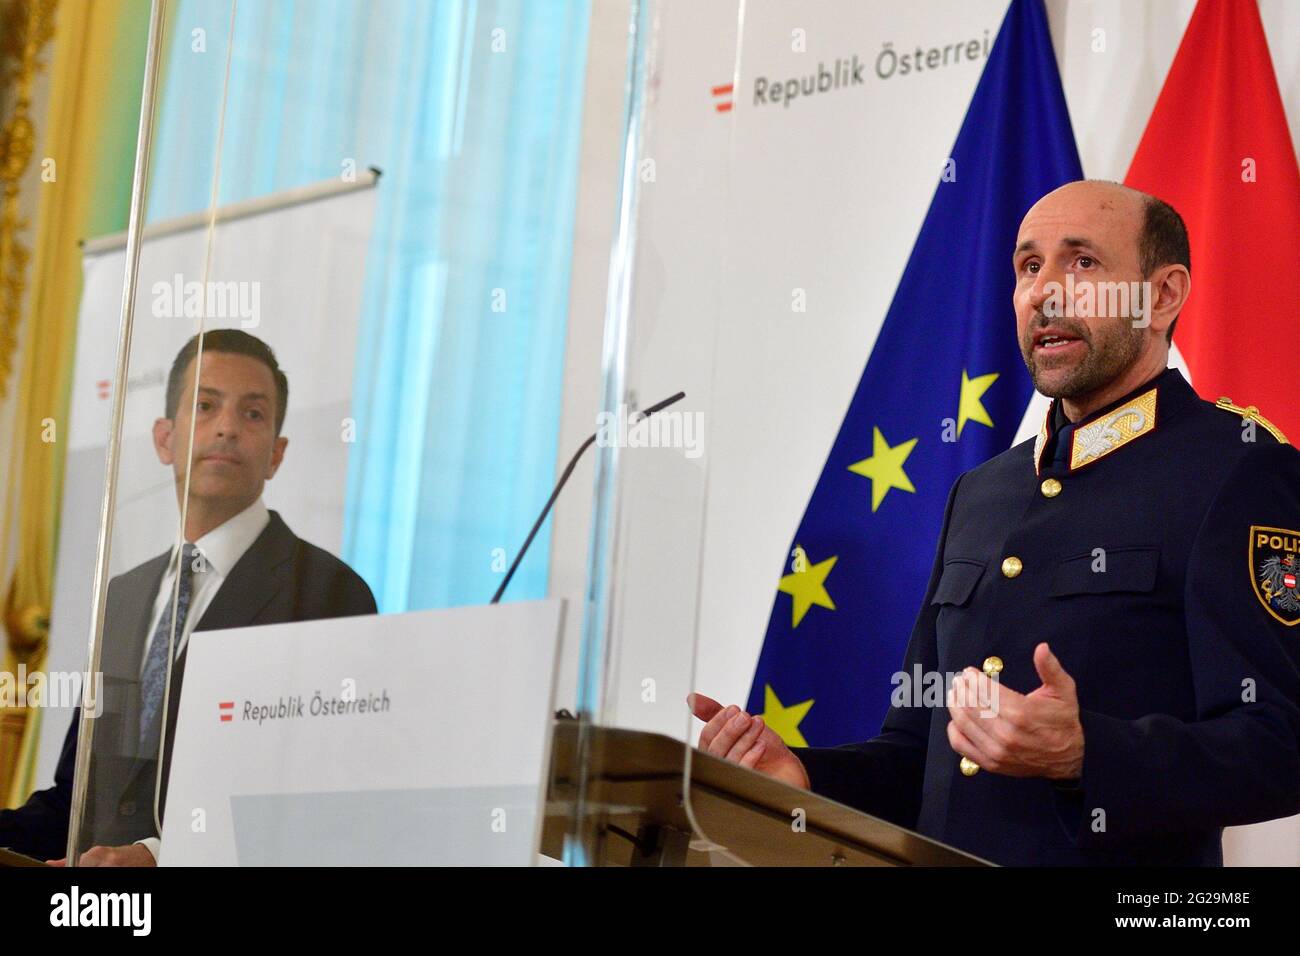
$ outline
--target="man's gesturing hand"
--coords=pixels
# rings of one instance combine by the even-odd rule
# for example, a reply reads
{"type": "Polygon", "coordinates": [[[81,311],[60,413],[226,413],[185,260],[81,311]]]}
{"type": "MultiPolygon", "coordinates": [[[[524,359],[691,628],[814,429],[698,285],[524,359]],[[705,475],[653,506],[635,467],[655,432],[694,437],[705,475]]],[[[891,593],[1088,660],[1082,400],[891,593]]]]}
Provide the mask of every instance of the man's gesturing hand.
{"type": "Polygon", "coordinates": [[[700,735],[699,748],[713,755],[718,756],[773,777],[785,783],[805,789],[810,789],[809,779],[802,763],[778,735],[758,716],[750,716],[734,704],[725,708],[717,701],[698,693],[692,693],[687,700],[697,718],[707,722],[700,735]]]}
{"type": "Polygon", "coordinates": [[[1040,777],[1065,780],[1081,777],[1084,743],[1075,683],[1045,642],[1035,648],[1033,662],[1043,686],[1024,696],[999,683],[995,687],[989,677],[970,667],[955,678],[947,700],[951,719],[946,731],[952,748],[986,770],[1015,777],[1040,777]]]}

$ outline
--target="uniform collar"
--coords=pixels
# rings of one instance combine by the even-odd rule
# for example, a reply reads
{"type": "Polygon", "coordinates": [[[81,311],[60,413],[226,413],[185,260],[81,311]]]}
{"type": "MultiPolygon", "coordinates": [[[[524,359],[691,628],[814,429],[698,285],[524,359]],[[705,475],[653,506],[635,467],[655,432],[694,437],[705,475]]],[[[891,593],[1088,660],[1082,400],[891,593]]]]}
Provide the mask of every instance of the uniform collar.
{"type": "Polygon", "coordinates": [[[1152,379],[1115,401],[1074,423],[1069,423],[1059,409],[1060,399],[1053,399],[1046,413],[1034,447],[1035,472],[1040,475],[1045,468],[1057,467],[1073,473],[1156,431],[1159,425],[1199,399],[1177,369],[1167,368],[1152,379]],[[1056,453],[1049,458],[1046,454],[1049,450],[1056,453]]]}

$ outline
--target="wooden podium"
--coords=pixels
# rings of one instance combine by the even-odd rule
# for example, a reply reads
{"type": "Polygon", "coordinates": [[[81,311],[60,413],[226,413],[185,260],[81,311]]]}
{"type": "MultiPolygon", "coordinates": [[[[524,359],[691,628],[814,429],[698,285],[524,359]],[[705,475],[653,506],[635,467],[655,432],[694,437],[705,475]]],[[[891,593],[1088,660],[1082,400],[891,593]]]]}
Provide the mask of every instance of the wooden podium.
{"type": "Polygon", "coordinates": [[[0,847],[0,869],[9,868],[43,867],[48,865],[44,862],[0,847]]]}
{"type": "MultiPolygon", "coordinates": [[[[593,864],[607,866],[700,866],[746,864],[765,866],[990,866],[988,862],[830,800],[690,748],[679,740],[658,734],[604,727],[588,727],[589,773],[585,826],[596,848],[593,864]]],[[[566,836],[571,829],[577,788],[578,722],[569,718],[554,721],[550,773],[540,849],[543,855],[561,860],[566,836]]],[[[45,864],[0,848],[0,868],[45,864]]]]}
{"type": "MultiPolygon", "coordinates": [[[[585,817],[597,848],[593,864],[609,866],[704,866],[740,863],[763,866],[992,866],[988,862],[833,801],[694,749],[689,755],[689,780],[686,773],[687,744],[664,735],[590,725],[587,729],[590,764],[585,817]],[[802,830],[795,828],[795,809],[803,809],[802,830]]],[[[546,856],[560,860],[574,810],[578,721],[558,718],[554,725],[551,774],[540,850],[546,856]]]]}

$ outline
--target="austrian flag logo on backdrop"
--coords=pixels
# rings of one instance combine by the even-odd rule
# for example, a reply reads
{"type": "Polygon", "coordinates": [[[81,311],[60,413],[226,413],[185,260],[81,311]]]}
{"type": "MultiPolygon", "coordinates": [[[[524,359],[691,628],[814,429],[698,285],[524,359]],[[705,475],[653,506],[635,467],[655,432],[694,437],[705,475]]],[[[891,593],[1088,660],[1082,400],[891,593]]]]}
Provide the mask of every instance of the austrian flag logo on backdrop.
{"type": "Polygon", "coordinates": [[[1272,527],[1250,526],[1250,565],[1255,593],[1272,616],[1290,627],[1300,622],[1300,590],[1297,579],[1300,574],[1300,532],[1272,527]]]}

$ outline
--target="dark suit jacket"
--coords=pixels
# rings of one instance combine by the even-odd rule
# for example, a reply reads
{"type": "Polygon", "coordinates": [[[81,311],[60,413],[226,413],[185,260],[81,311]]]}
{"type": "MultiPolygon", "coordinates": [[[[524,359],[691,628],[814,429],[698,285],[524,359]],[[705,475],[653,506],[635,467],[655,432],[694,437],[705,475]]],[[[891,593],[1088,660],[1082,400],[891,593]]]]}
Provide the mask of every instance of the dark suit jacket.
{"type": "MultiPolygon", "coordinates": [[[[108,592],[101,665],[103,710],[96,723],[90,783],[84,817],[82,849],[95,845],[120,845],[156,835],[153,816],[157,755],[137,752],[141,660],[156,596],[170,556],[167,552],[111,580],[108,592]]],[[[376,603],[366,583],[339,558],[296,537],[274,510],[268,525],[231,570],[194,630],[209,630],[376,613],[376,603]]],[[[52,788],[34,793],[21,808],[0,811],[0,845],[41,858],[59,858],[65,854],[80,715],[77,711],[67,734],[52,788]]],[[[186,655],[184,649],[174,665],[163,767],[170,760],[186,655]]],[[[165,773],[161,800],[165,807],[165,773]]]]}

